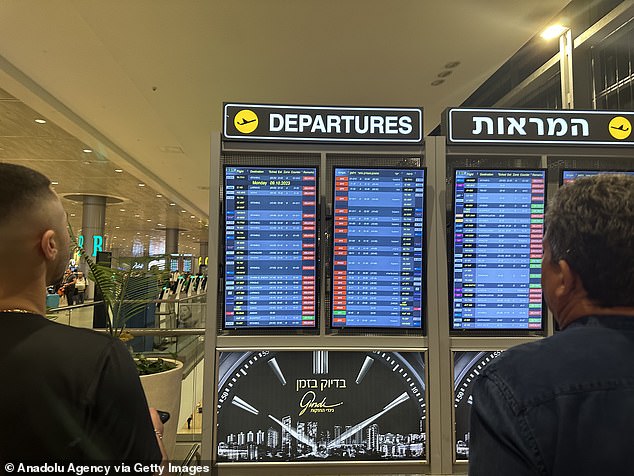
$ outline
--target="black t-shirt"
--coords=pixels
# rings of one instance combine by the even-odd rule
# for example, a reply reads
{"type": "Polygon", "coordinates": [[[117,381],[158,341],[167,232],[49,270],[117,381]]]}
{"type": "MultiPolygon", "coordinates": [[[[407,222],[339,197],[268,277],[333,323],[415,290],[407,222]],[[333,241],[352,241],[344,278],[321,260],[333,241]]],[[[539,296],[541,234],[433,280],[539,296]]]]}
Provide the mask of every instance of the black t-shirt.
{"type": "Polygon", "coordinates": [[[97,461],[117,463],[130,462],[160,463],[161,455],[154,432],[148,408],[135,365],[128,351],[120,341],[87,329],[75,328],[55,323],[39,315],[1,312],[0,317],[0,383],[0,463],[37,462],[42,463],[80,461],[88,462],[97,461]]]}

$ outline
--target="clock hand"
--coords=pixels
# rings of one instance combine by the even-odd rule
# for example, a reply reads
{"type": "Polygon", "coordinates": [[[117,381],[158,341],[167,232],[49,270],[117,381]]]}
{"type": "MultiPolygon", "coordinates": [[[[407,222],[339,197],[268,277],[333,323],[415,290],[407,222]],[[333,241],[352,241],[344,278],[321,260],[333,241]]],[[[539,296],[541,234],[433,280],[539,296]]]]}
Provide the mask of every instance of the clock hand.
{"type": "Polygon", "coordinates": [[[271,415],[268,415],[268,417],[277,423],[285,430],[289,433],[298,441],[311,447],[314,453],[317,449],[317,443],[311,439],[304,435],[299,434],[295,429],[279,420],[271,415]]]}
{"type": "Polygon", "coordinates": [[[356,433],[362,430],[367,426],[390,410],[409,399],[410,398],[406,391],[401,394],[383,408],[380,412],[372,416],[352,427],[330,442],[326,447],[329,449],[340,444],[340,443],[356,433]]]}
{"type": "MultiPolygon", "coordinates": [[[[279,420],[271,415],[267,416],[277,423],[292,436],[298,441],[311,447],[313,452],[316,452],[317,448],[317,443],[311,439],[304,435],[299,434],[295,429],[279,420]]],[[[241,409],[251,413],[255,415],[259,415],[259,410],[254,407],[247,402],[237,396],[234,396],[231,403],[241,409]]]]}

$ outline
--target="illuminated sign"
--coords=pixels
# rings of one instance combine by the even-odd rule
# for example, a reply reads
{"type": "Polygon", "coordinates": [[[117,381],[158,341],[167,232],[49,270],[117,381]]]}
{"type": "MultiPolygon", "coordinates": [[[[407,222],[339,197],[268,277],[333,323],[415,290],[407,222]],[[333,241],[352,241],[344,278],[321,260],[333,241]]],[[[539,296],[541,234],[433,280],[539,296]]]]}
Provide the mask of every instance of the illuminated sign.
{"type": "MultiPolygon", "coordinates": [[[[103,237],[100,235],[93,235],[93,250],[91,256],[96,258],[98,252],[103,251],[103,237]]],[[[78,244],[80,248],[83,248],[85,240],[83,235],[79,235],[78,240],[78,244]]]]}
{"type": "Polygon", "coordinates": [[[630,146],[634,145],[634,135],[631,134],[634,121],[634,112],[560,110],[515,110],[457,108],[448,110],[443,124],[448,144],[522,144],[533,145],[589,145],[630,146]]]}
{"type": "Polygon", "coordinates": [[[329,142],[365,144],[421,144],[423,139],[422,130],[423,117],[422,108],[391,108],[345,107],[295,106],[224,103],[223,136],[225,140],[247,141],[308,142],[318,143],[329,142]]]}

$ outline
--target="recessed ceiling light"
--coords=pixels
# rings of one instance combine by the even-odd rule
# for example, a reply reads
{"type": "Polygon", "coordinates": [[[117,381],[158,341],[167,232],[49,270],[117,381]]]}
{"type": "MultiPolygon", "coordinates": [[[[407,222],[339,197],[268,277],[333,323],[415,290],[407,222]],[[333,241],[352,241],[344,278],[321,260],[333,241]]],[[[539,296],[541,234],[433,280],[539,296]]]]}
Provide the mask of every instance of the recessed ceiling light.
{"type": "Polygon", "coordinates": [[[141,187],[145,187],[145,183],[139,183],[138,186],[141,187]]]}
{"type": "Polygon", "coordinates": [[[161,198],[162,196],[162,194],[156,194],[157,199],[158,198],[161,198]]]}
{"type": "Polygon", "coordinates": [[[114,235],[113,239],[117,239],[116,235],[115,237],[114,235]]]}
{"type": "Polygon", "coordinates": [[[116,230],[117,229],[121,228],[119,226],[115,226],[116,230]]]}
{"type": "Polygon", "coordinates": [[[157,223],[157,226],[164,226],[160,223],[157,223]]]}
{"type": "Polygon", "coordinates": [[[173,203],[168,204],[171,206],[175,206],[177,204],[173,203]]]}
{"type": "Polygon", "coordinates": [[[85,153],[92,153],[93,151],[92,149],[88,148],[84,148],[82,151],[85,153]]]}
{"type": "Polygon", "coordinates": [[[51,181],[51,184],[53,185],[57,185],[60,183],[57,181],[51,181]]]}
{"type": "Polygon", "coordinates": [[[91,163],[91,162],[87,160],[82,162],[84,163],[82,164],[86,165],[90,165],[91,163]]]}
{"type": "Polygon", "coordinates": [[[71,213],[70,215],[71,217],[75,217],[77,215],[75,213],[71,213]]]}
{"type": "Polygon", "coordinates": [[[123,207],[122,209],[121,207],[120,212],[125,212],[126,211],[123,207]]]}
{"type": "Polygon", "coordinates": [[[123,169],[115,169],[113,170],[117,173],[122,173],[123,171],[123,169]]]}
{"type": "Polygon", "coordinates": [[[186,210],[182,209],[184,210],[181,210],[182,213],[186,213],[186,210]]]}
{"type": "Polygon", "coordinates": [[[145,220],[148,222],[149,222],[153,221],[150,219],[145,220]]]}
{"type": "Polygon", "coordinates": [[[191,215],[190,217],[191,219],[195,219],[195,215],[191,215]]]}
{"type": "Polygon", "coordinates": [[[134,216],[135,218],[139,218],[141,216],[139,214],[135,214],[134,216]]]}
{"type": "MultiPolygon", "coordinates": [[[[138,232],[135,234],[139,235],[142,233],[138,232]]],[[[147,236],[147,235],[146,234],[146,236],[147,236]]]]}
{"type": "Polygon", "coordinates": [[[36,121],[35,122],[39,124],[45,124],[47,121],[43,119],[39,118],[38,118],[34,120],[36,121]]]}

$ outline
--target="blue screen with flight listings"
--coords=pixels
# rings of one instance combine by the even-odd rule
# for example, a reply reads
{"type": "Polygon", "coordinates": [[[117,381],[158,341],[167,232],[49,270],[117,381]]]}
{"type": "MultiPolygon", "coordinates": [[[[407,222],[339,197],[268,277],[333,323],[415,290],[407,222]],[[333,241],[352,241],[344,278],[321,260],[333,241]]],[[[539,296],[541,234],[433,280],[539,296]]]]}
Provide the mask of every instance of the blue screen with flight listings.
{"type": "Polygon", "coordinates": [[[546,174],[545,170],[456,170],[454,186],[454,220],[452,322],[452,330],[543,330],[543,310],[541,280],[541,267],[545,196],[546,174]]]}
{"type": "Polygon", "coordinates": [[[368,168],[334,168],[334,221],[332,251],[332,302],[331,325],[335,327],[421,329],[423,324],[424,236],[425,169],[368,168]]]}
{"type": "Polygon", "coordinates": [[[296,328],[312,328],[316,327],[317,229],[317,168],[311,168],[226,166],[224,179],[225,215],[225,272],[224,327],[229,329],[285,327],[296,328]]]}

